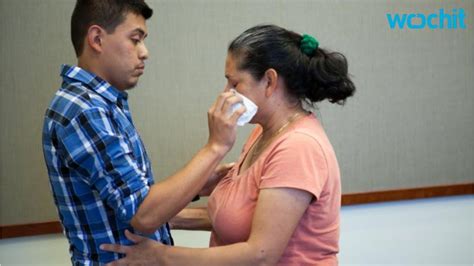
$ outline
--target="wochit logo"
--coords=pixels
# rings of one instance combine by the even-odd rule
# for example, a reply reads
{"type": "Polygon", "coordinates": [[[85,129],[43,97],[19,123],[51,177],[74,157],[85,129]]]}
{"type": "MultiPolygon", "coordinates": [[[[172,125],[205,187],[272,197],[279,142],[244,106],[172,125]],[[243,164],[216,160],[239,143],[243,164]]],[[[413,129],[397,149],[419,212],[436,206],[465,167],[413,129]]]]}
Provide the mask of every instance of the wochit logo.
{"type": "Polygon", "coordinates": [[[428,14],[418,13],[402,13],[404,14],[396,13],[392,14],[388,13],[386,15],[389,26],[392,30],[393,29],[397,28],[404,29],[406,25],[408,29],[423,29],[427,27],[430,29],[466,29],[466,21],[465,23],[466,15],[465,10],[461,8],[457,9],[457,8],[452,9],[450,13],[445,12],[444,8],[440,8],[437,12],[428,14]]]}

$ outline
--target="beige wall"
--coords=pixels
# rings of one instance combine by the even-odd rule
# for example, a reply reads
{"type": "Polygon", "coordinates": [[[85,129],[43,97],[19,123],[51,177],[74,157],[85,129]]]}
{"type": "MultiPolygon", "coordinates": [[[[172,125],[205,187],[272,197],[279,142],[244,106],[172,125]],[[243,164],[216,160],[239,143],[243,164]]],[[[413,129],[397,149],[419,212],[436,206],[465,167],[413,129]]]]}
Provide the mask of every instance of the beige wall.
{"type": "MultiPolygon", "coordinates": [[[[224,85],[223,69],[227,43],[245,29],[258,23],[271,22],[301,32],[313,34],[320,40],[322,46],[343,52],[347,56],[358,91],[345,107],[321,104],[318,112],[336,149],[342,172],[344,193],[470,182],[474,181],[474,66],[473,1],[393,1],[287,1],[263,0],[253,1],[169,0],[149,1],[156,11],[148,25],[150,34],[147,43],[151,54],[146,73],[138,87],[130,93],[133,117],[151,156],[155,177],[163,178],[182,166],[207,139],[206,111],[224,85]],[[463,8],[468,15],[468,30],[432,30],[412,31],[389,30],[385,16],[386,12],[432,12],[444,7],[447,11],[454,7],[463,8]]],[[[75,59],[69,37],[69,19],[74,4],[73,0],[0,0],[0,179],[0,225],[40,222],[57,219],[41,151],[41,131],[43,114],[54,92],[60,86],[59,67],[61,63],[75,64],[75,59]]],[[[250,127],[239,130],[237,144],[227,158],[228,162],[237,156],[250,127]]]]}

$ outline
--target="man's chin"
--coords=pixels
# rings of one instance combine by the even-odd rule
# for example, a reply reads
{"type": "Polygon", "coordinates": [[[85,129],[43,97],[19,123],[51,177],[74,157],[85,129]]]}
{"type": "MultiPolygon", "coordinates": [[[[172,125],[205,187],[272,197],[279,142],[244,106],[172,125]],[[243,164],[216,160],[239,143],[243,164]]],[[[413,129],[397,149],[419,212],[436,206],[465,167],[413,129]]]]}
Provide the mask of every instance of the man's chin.
{"type": "Polygon", "coordinates": [[[135,81],[129,82],[124,90],[130,90],[134,89],[137,85],[138,83],[138,79],[135,81]]]}
{"type": "Polygon", "coordinates": [[[135,88],[136,87],[136,83],[135,85],[130,86],[125,89],[126,90],[131,90],[135,88]]]}

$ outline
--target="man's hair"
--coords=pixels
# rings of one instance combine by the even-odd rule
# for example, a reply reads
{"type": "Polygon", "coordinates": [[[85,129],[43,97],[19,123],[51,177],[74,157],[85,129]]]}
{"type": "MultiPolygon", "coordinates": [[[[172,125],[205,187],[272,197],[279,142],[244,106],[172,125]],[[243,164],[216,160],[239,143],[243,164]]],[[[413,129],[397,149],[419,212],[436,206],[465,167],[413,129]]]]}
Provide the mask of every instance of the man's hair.
{"type": "Polygon", "coordinates": [[[116,27],[124,21],[127,14],[131,12],[137,15],[141,15],[146,19],[150,18],[154,11],[146,4],[144,0],[77,0],[71,19],[71,37],[77,58],[81,55],[84,48],[84,40],[91,25],[98,25],[103,28],[109,33],[113,33],[116,27]]]}

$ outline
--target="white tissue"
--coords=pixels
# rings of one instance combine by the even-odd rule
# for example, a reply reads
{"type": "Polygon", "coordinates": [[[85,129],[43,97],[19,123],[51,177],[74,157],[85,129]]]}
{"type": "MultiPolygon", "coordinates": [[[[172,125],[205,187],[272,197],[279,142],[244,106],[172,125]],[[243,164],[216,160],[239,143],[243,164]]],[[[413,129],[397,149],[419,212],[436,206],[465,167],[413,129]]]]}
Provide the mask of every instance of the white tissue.
{"type": "Polygon", "coordinates": [[[232,91],[238,96],[242,98],[243,102],[241,103],[240,102],[235,104],[231,107],[231,113],[233,113],[242,106],[242,103],[245,106],[246,110],[239,118],[237,121],[237,126],[242,126],[249,122],[253,117],[256,113],[258,109],[258,106],[249,99],[241,94],[240,94],[234,89],[229,89],[232,91]]]}

